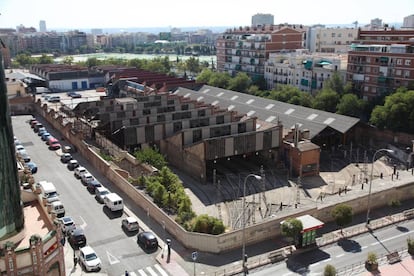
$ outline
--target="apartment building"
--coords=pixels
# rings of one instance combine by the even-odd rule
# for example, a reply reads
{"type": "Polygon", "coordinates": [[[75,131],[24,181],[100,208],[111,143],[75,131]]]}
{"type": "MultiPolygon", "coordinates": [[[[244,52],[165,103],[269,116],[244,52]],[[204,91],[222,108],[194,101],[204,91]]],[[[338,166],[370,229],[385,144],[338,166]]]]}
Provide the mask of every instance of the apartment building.
{"type": "Polygon", "coordinates": [[[259,13],[252,16],[252,26],[256,26],[257,27],[267,25],[274,25],[274,16],[271,14],[265,14],[259,13]]]}
{"type": "Polygon", "coordinates": [[[354,42],[348,55],[347,76],[347,81],[353,82],[353,90],[366,100],[370,100],[381,95],[386,95],[394,91],[400,87],[407,87],[414,81],[414,30],[406,29],[397,30],[393,28],[387,28],[380,30],[359,30],[358,39],[354,42]]]}
{"type": "Polygon", "coordinates": [[[413,14],[411,15],[410,15],[406,17],[405,16],[403,20],[403,24],[402,28],[414,28],[414,14],[413,14]]]}
{"type": "Polygon", "coordinates": [[[313,26],[309,28],[308,35],[308,48],[311,52],[332,53],[346,53],[350,50],[350,46],[352,42],[357,38],[358,32],[358,28],[326,28],[323,26],[313,26]]]}
{"type": "Polygon", "coordinates": [[[335,73],[339,73],[345,81],[347,54],[309,53],[309,51],[299,50],[291,53],[271,53],[265,64],[265,78],[267,89],[271,90],[277,87],[278,84],[291,85],[296,87],[303,91],[312,93],[323,88],[323,83],[335,73]]]}
{"type": "Polygon", "coordinates": [[[240,72],[246,72],[254,81],[264,77],[264,73],[265,63],[268,58],[270,53],[279,52],[288,52],[293,50],[306,48],[306,39],[307,27],[291,25],[287,26],[281,25],[268,25],[260,27],[242,27],[228,30],[224,33],[216,40],[217,58],[217,69],[221,72],[226,72],[233,76],[240,72]]]}

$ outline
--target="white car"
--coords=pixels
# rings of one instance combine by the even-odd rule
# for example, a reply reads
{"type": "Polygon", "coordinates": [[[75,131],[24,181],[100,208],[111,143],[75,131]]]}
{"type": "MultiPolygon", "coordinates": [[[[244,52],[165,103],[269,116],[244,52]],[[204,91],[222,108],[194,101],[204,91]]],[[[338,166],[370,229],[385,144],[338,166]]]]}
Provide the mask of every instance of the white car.
{"type": "Polygon", "coordinates": [[[84,174],[88,172],[89,171],[85,170],[87,169],[81,166],[78,167],[74,169],[74,174],[77,179],[80,179],[82,176],[84,174]]]}
{"type": "Polygon", "coordinates": [[[59,222],[61,226],[62,233],[67,234],[76,228],[76,225],[72,218],[73,217],[67,216],[65,217],[59,218],[59,222]]]}
{"type": "Polygon", "coordinates": [[[106,195],[110,193],[109,190],[104,187],[97,187],[95,190],[95,196],[96,200],[100,203],[104,203],[104,199],[106,195]]]}
{"type": "Polygon", "coordinates": [[[101,261],[100,259],[95,252],[90,246],[84,246],[79,249],[79,262],[82,267],[87,271],[99,271],[101,268],[101,261]]]}
{"type": "Polygon", "coordinates": [[[130,232],[138,231],[139,229],[139,225],[138,220],[132,217],[128,217],[122,220],[122,228],[130,232]]]}
{"type": "Polygon", "coordinates": [[[81,182],[86,186],[95,179],[91,173],[87,172],[81,175],[81,182]]]}

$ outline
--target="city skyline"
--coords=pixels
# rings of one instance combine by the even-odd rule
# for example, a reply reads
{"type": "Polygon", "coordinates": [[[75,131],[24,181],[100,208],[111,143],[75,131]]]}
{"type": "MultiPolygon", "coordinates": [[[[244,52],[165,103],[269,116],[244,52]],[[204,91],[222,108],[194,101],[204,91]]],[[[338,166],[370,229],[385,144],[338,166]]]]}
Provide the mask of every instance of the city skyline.
{"type": "Polygon", "coordinates": [[[273,14],[275,24],[284,23],[309,25],[320,24],[330,25],[343,24],[352,26],[353,22],[358,21],[360,25],[368,24],[373,19],[377,18],[382,19],[383,23],[393,23],[402,22],[404,17],[414,13],[409,10],[413,7],[412,0],[397,0],[392,2],[383,0],[375,1],[371,0],[365,1],[349,0],[343,5],[332,7],[332,1],[324,0],[305,1],[299,0],[294,5],[288,1],[282,1],[269,6],[269,0],[257,0],[253,2],[242,0],[236,2],[211,0],[207,6],[188,0],[169,1],[159,0],[155,4],[130,0],[124,0],[116,1],[117,7],[113,3],[109,6],[95,0],[87,1],[74,0],[68,5],[62,5],[60,1],[48,0],[31,1],[27,0],[3,0],[0,4],[0,27],[5,28],[15,28],[21,24],[27,27],[34,27],[39,30],[39,21],[45,19],[47,30],[101,28],[120,28],[197,27],[224,27],[250,26],[252,16],[258,13],[273,14]]]}

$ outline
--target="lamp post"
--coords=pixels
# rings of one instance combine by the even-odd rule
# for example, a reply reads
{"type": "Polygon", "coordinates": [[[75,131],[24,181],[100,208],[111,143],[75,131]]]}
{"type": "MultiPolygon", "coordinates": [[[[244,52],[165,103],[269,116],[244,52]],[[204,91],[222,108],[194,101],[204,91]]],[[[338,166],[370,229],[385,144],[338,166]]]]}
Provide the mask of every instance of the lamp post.
{"type": "Polygon", "coordinates": [[[242,210],[242,264],[243,274],[246,275],[245,264],[246,260],[245,247],[245,206],[246,186],[247,180],[249,177],[253,177],[258,180],[261,180],[262,178],[261,176],[254,174],[250,174],[245,177],[243,185],[243,191],[242,210]]]}
{"type": "Polygon", "coordinates": [[[370,221],[369,214],[370,216],[370,205],[371,195],[373,176],[374,164],[377,153],[384,151],[389,153],[393,153],[395,151],[388,149],[379,149],[374,153],[372,161],[372,165],[371,169],[370,178],[369,191],[367,205],[367,211],[366,222],[366,226],[368,226],[370,221]]]}

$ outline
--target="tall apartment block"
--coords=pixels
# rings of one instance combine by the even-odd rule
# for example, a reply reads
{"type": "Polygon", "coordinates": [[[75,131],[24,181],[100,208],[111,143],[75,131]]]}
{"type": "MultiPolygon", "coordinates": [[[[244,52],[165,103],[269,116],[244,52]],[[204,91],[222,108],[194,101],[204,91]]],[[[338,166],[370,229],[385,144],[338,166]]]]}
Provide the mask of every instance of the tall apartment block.
{"type": "Polygon", "coordinates": [[[242,27],[228,30],[224,33],[216,40],[217,58],[217,69],[221,72],[226,72],[233,76],[240,72],[245,72],[255,81],[264,77],[264,73],[265,63],[268,58],[270,53],[281,52],[289,52],[298,49],[306,48],[306,28],[302,26],[277,26],[275,25],[267,26],[259,27],[242,27]]]}
{"type": "Polygon", "coordinates": [[[350,50],[350,46],[353,41],[357,38],[358,32],[358,28],[325,28],[325,26],[313,26],[309,28],[308,35],[308,48],[311,52],[332,53],[346,53],[350,50]]]}
{"type": "Polygon", "coordinates": [[[274,16],[271,14],[264,14],[260,13],[252,16],[252,26],[255,27],[267,25],[274,25],[274,16]]]}
{"type": "Polygon", "coordinates": [[[343,79],[345,78],[347,55],[333,54],[310,53],[307,51],[299,50],[292,53],[288,53],[284,54],[280,53],[271,53],[268,60],[265,65],[265,77],[267,89],[271,90],[275,88],[280,84],[294,86],[298,88],[302,91],[310,92],[311,93],[322,89],[324,82],[337,72],[343,79]]]}
{"type": "Polygon", "coordinates": [[[414,14],[412,15],[410,15],[406,17],[405,16],[403,20],[403,24],[402,28],[414,28],[414,14]]]}
{"type": "Polygon", "coordinates": [[[44,20],[40,20],[39,23],[39,31],[42,32],[46,32],[47,30],[46,25],[46,21],[44,20]]]}
{"type": "Polygon", "coordinates": [[[366,100],[370,100],[379,96],[388,94],[400,87],[407,87],[414,79],[414,29],[402,29],[386,28],[381,30],[359,30],[358,39],[351,45],[351,50],[348,54],[347,76],[347,80],[353,84],[353,90],[366,100]]]}

